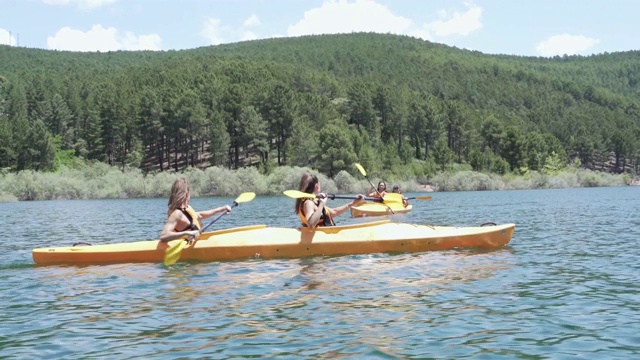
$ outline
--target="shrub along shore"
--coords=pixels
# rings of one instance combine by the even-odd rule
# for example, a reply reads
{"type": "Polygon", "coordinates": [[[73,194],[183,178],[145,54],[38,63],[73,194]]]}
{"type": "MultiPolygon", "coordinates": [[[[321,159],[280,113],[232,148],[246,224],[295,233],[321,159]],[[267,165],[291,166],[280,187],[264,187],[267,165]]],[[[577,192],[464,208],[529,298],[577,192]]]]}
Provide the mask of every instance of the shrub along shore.
{"type": "MultiPolygon", "coordinates": [[[[204,170],[192,168],[180,173],[161,172],[145,174],[138,169],[121,170],[103,163],[95,163],[77,168],[63,166],[56,172],[40,172],[29,170],[12,173],[0,173],[0,202],[32,200],[132,198],[168,197],[172,183],[177,177],[184,177],[188,179],[192,196],[235,196],[243,192],[251,191],[259,195],[280,195],[284,190],[297,189],[300,177],[306,170],[317,174],[324,192],[350,194],[368,192],[370,183],[360,175],[354,167],[354,172],[341,171],[334,178],[330,178],[312,169],[286,166],[276,167],[268,174],[261,173],[257,168],[251,167],[234,170],[218,167],[210,167],[204,170]]],[[[623,186],[631,183],[631,176],[627,174],[618,175],[570,167],[548,175],[530,170],[521,175],[509,174],[503,175],[480,173],[462,167],[439,173],[428,179],[401,178],[390,175],[382,179],[369,173],[369,179],[376,184],[383,179],[389,188],[397,183],[404,192],[421,192],[431,189],[435,191],[456,191],[534,189],[623,186]]]]}

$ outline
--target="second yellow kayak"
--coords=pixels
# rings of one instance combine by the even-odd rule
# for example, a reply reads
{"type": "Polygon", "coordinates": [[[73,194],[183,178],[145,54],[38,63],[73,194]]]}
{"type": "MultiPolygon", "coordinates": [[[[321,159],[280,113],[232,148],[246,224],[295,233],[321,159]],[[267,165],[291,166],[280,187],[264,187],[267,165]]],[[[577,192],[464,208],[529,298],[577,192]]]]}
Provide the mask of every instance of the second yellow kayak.
{"type": "Polygon", "coordinates": [[[406,208],[401,202],[389,202],[385,203],[373,202],[366,202],[360,202],[358,203],[350,209],[352,218],[354,217],[384,216],[398,214],[402,214],[410,212],[412,209],[412,205],[408,205],[406,208]]]}

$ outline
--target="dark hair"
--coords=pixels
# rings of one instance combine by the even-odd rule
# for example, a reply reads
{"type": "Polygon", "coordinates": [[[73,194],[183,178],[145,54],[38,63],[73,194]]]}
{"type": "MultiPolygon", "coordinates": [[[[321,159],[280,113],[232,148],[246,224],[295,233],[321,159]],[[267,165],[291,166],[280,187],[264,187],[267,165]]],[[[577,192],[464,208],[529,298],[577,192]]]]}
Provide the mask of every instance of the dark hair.
{"type": "MultiPolygon", "coordinates": [[[[304,173],[300,181],[299,187],[299,191],[307,193],[311,193],[315,190],[315,186],[319,181],[317,176],[309,173],[304,173]]],[[[301,204],[304,199],[296,199],[295,209],[295,213],[298,213],[301,204]]]]}
{"type": "Polygon", "coordinates": [[[400,189],[399,185],[394,185],[392,189],[392,190],[396,190],[396,189],[400,190],[400,189]]]}
{"type": "Polygon", "coordinates": [[[386,189],[386,185],[384,181],[380,181],[378,184],[378,187],[382,186],[381,185],[385,186],[386,189]]]}

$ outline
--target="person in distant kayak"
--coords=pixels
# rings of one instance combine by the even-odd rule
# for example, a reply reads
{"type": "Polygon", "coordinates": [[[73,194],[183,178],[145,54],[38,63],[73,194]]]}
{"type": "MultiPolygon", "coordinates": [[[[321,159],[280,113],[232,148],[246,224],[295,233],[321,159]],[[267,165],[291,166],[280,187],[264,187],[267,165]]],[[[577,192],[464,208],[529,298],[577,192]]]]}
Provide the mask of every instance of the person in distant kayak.
{"type": "Polygon", "coordinates": [[[371,188],[369,193],[367,196],[371,197],[382,198],[387,194],[386,188],[386,184],[382,181],[381,180],[378,184],[377,191],[375,189],[371,188]]]}
{"type": "MultiPolygon", "coordinates": [[[[402,193],[400,190],[400,189],[399,185],[394,185],[392,189],[392,193],[396,193],[402,195],[402,193]]],[[[403,203],[404,207],[407,207],[408,205],[408,200],[407,198],[403,196],[402,199],[403,199],[403,203]]]]}
{"type": "Polygon", "coordinates": [[[317,177],[309,173],[305,173],[302,177],[299,186],[300,191],[317,195],[317,199],[296,199],[295,212],[300,216],[303,226],[314,228],[318,226],[335,226],[333,218],[345,213],[351,206],[353,206],[365,196],[360,194],[352,202],[333,209],[326,206],[327,194],[321,192],[321,187],[317,177]]]}
{"type": "Polygon", "coordinates": [[[225,212],[230,213],[232,208],[228,205],[209,210],[197,212],[189,205],[190,195],[188,184],[185,178],[179,178],[173,183],[168,203],[168,218],[162,230],[160,241],[168,241],[193,236],[197,238],[202,227],[201,220],[210,217],[215,214],[225,212]]]}

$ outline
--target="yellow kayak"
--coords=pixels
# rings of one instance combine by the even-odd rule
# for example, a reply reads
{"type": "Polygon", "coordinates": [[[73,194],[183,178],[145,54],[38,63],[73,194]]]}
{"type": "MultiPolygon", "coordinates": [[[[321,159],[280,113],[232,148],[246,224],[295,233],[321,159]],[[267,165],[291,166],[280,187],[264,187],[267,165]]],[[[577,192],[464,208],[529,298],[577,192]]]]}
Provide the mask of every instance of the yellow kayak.
{"type": "MultiPolygon", "coordinates": [[[[294,258],[318,256],[359,254],[387,252],[392,253],[416,252],[457,248],[498,248],[508,244],[515,230],[515,224],[508,224],[491,226],[457,227],[431,226],[402,223],[392,223],[388,219],[369,223],[311,229],[307,228],[284,228],[255,225],[203,233],[198,241],[185,246],[180,257],[180,261],[211,261],[256,258],[294,258]]],[[[181,239],[165,243],[157,240],[100,245],[57,247],[32,249],[33,261],[38,264],[98,264],[102,263],[163,262],[165,250],[181,239]]]]}
{"type": "Polygon", "coordinates": [[[383,216],[397,214],[402,214],[407,213],[411,211],[413,206],[409,205],[405,208],[402,202],[388,202],[384,203],[363,201],[365,202],[359,202],[354,206],[350,207],[351,216],[354,217],[383,216]]]}

